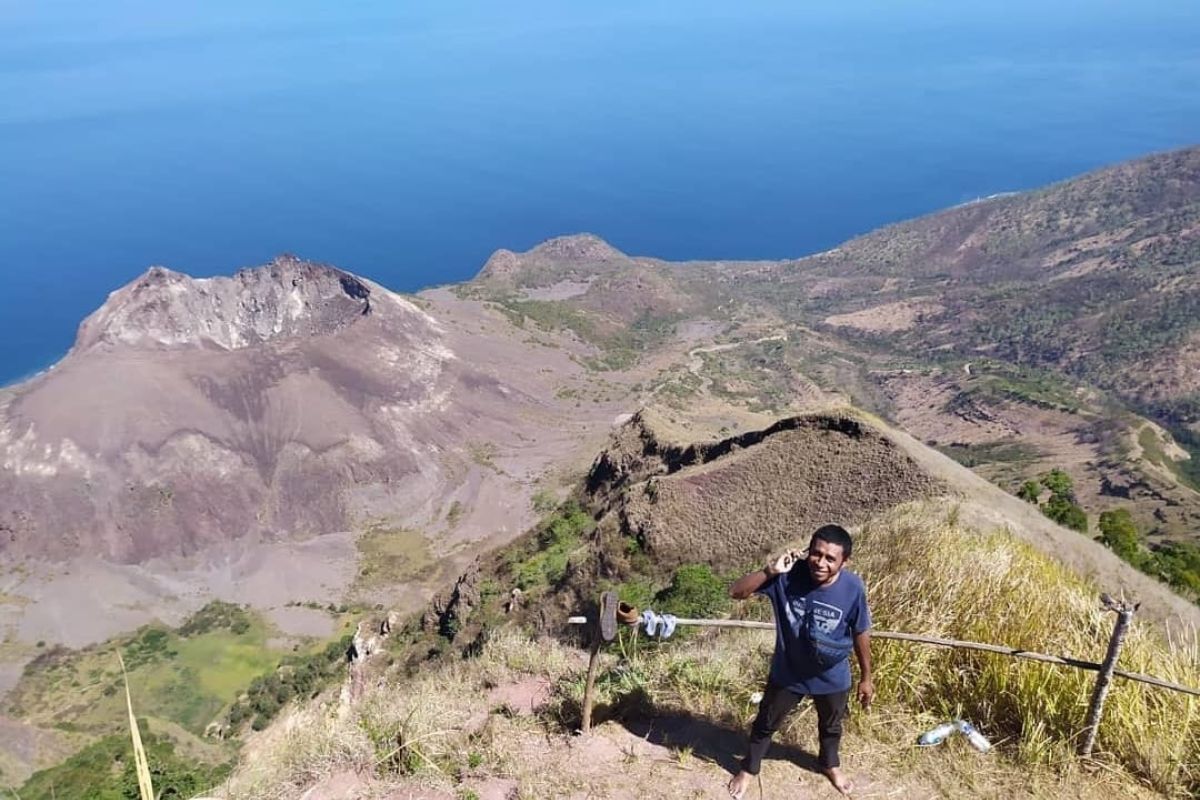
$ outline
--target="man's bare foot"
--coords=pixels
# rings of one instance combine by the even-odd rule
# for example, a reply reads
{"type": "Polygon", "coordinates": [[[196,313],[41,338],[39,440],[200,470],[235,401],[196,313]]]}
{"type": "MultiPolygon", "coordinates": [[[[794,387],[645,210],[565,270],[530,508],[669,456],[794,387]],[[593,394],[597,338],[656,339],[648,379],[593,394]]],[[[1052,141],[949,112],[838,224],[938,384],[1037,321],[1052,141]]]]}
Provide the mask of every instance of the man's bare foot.
{"type": "Polygon", "coordinates": [[[742,800],[749,785],[751,776],[749,772],[741,771],[731,779],[727,787],[730,795],[735,800],[742,800]]]}
{"type": "Polygon", "coordinates": [[[853,783],[847,778],[839,767],[832,767],[823,770],[823,774],[827,777],[836,790],[845,795],[849,795],[853,789],[853,783]]]}

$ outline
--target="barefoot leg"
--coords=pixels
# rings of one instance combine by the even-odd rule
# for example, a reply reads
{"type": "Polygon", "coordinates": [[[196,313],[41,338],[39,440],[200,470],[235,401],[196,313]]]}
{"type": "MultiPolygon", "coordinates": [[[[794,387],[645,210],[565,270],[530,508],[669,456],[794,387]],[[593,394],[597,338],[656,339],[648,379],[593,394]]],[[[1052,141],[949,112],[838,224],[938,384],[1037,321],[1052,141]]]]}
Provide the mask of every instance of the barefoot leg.
{"type": "Polygon", "coordinates": [[[845,775],[839,767],[833,767],[822,770],[835,789],[844,795],[849,795],[853,789],[853,784],[845,775]]]}
{"type": "Polygon", "coordinates": [[[742,800],[749,785],[751,777],[750,773],[743,771],[739,771],[739,773],[731,779],[727,787],[730,795],[735,800],[742,800]]]}

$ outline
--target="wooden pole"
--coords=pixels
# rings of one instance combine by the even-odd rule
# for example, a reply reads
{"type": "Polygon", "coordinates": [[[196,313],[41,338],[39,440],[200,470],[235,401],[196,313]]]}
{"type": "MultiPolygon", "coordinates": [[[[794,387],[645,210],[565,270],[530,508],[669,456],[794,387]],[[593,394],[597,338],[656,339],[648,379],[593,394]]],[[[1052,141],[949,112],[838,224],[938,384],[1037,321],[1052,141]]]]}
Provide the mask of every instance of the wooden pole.
{"type": "MultiPolygon", "coordinates": [[[[870,631],[873,639],[902,641],[950,648],[971,650],[996,654],[1099,672],[1103,668],[1103,664],[1065,656],[1057,656],[1005,646],[887,631],[870,631]]],[[[1125,679],[1195,696],[1200,696],[1200,689],[1169,682],[1150,675],[1113,668],[1112,675],[1125,679]]],[[[676,624],[707,627],[775,630],[774,623],[740,620],[681,619],[676,619],[676,624]]],[[[568,619],[568,624],[577,625],[587,624],[588,618],[584,616],[573,616],[568,619]]]]}
{"type": "MultiPolygon", "coordinates": [[[[593,631],[593,640],[590,651],[581,718],[581,729],[584,734],[588,733],[591,727],[594,698],[594,688],[600,650],[602,642],[612,640],[616,634],[616,616],[619,599],[616,593],[609,591],[602,594],[600,599],[598,616],[593,631]]],[[[585,624],[587,618],[578,618],[585,624]]]]}
{"type": "Polygon", "coordinates": [[[1084,729],[1084,737],[1080,750],[1080,755],[1086,758],[1091,756],[1096,740],[1106,698],[1125,635],[1137,606],[1120,601],[1116,601],[1107,595],[1102,595],[1101,600],[1105,608],[1118,613],[1106,655],[1098,674],[1092,696],[1084,729]]]}
{"type": "Polygon", "coordinates": [[[590,731],[594,698],[594,686],[597,669],[601,639],[598,629],[594,635],[589,658],[582,712],[581,730],[585,734],[590,731]]]}

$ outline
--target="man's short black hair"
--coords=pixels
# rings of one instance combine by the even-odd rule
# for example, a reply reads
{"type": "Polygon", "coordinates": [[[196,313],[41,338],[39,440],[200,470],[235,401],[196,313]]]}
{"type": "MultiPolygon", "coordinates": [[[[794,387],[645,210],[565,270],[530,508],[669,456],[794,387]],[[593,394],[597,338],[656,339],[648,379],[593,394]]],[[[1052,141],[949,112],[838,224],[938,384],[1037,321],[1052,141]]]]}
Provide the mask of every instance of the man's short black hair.
{"type": "Polygon", "coordinates": [[[840,525],[830,524],[819,528],[812,534],[812,542],[819,540],[842,547],[844,559],[848,560],[852,556],[853,541],[848,531],[840,525]]]}

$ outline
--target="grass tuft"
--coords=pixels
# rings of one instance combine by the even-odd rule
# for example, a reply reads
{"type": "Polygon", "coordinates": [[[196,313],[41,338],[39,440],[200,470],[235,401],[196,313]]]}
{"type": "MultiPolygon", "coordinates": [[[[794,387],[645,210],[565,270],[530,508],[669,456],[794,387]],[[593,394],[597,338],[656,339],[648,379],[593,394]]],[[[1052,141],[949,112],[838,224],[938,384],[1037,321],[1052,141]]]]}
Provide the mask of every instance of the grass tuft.
{"type": "Polygon", "coordinates": [[[133,710],[130,688],[123,658],[117,654],[123,676],[128,715],[128,721],[131,734],[138,788],[141,800],[156,800],[155,796],[147,758],[138,723],[133,710]]]}

